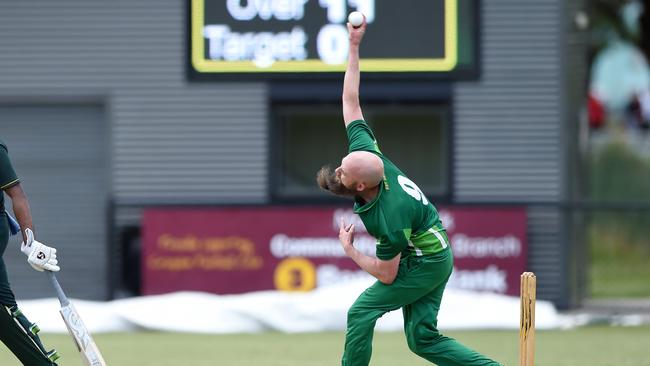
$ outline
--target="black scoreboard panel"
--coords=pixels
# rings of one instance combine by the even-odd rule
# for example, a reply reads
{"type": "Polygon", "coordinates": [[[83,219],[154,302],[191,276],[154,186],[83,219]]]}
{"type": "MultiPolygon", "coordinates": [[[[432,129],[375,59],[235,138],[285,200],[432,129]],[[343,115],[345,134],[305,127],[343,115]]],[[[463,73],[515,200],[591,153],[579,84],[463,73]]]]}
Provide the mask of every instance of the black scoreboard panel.
{"type": "Polygon", "coordinates": [[[189,0],[189,76],[194,79],[210,79],[228,76],[248,77],[290,78],[307,74],[320,77],[338,75],[345,70],[348,49],[347,16],[351,11],[358,10],[365,14],[369,28],[361,47],[361,69],[365,74],[392,75],[407,77],[442,77],[452,78],[475,73],[477,61],[477,0],[189,0]]]}

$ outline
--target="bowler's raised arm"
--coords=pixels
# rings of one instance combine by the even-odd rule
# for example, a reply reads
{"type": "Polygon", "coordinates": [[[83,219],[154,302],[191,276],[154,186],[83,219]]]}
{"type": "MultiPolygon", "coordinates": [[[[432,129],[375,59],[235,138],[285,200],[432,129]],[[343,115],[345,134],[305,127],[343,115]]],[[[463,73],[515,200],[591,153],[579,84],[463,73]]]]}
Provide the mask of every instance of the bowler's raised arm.
{"type": "Polygon", "coordinates": [[[364,17],[362,25],[356,28],[349,23],[347,25],[349,33],[349,50],[348,61],[344,79],[342,98],[342,105],[344,122],[346,127],[352,121],[363,119],[362,111],[360,106],[359,95],[360,76],[359,59],[359,48],[364,34],[366,30],[367,24],[364,17]]]}

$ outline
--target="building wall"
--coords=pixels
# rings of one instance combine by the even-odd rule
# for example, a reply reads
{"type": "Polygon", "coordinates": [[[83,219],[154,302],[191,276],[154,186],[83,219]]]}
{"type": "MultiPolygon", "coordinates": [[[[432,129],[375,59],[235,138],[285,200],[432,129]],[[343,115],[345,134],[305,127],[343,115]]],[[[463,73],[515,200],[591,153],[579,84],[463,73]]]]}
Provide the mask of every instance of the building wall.
{"type": "MultiPolygon", "coordinates": [[[[0,106],[0,137],[7,145],[12,162],[21,181],[21,186],[28,196],[34,224],[35,239],[58,248],[63,270],[58,276],[67,289],[84,289],[84,296],[99,298],[107,295],[106,288],[96,285],[106,283],[107,275],[106,259],[107,255],[105,221],[109,171],[108,167],[104,110],[98,103],[76,103],[38,104],[26,103],[0,106]]],[[[18,250],[22,236],[13,237],[3,256],[16,295],[22,299],[25,295],[42,297],[54,295],[47,277],[33,270],[26,262],[26,257],[18,250]]],[[[11,210],[12,205],[8,204],[6,208],[11,210]]]]}
{"type": "Polygon", "coordinates": [[[195,200],[204,199],[264,202],[266,195],[266,89],[264,83],[189,83],[186,78],[186,19],[185,2],[180,0],[137,0],[96,1],[64,0],[56,1],[36,0],[29,2],[0,2],[0,98],[28,96],[36,99],[62,95],[79,96],[94,95],[106,101],[110,126],[113,175],[113,193],[118,200],[157,201],[178,201],[180,196],[195,200]]]}
{"type": "Polygon", "coordinates": [[[565,122],[563,94],[563,2],[558,0],[534,1],[489,0],[482,1],[481,22],[481,77],[479,81],[458,83],[454,89],[455,111],[454,198],[457,202],[503,202],[528,205],[529,227],[529,269],[538,275],[538,297],[551,300],[566,307],[565,268],[563,258],[566,253],[561,210],[557,203],[565,198],[565,183],[564,146],[565,122]]]}
{"type": "MultiPolygon", "coordinates": [[[[63,0],[0,1],[0,105],[82,103],[90,100],[104,107],[105,137],[110,159],[109,195],[118,202],[144,203],[243,202],[264,203],[267,196],[267,116],[266,85],[262,83],[189,83],[186,78],[185,56],[186,52],[186,3],[180,0],[123,0],[101,1],[63,0]]],[[[65,242],[51,243],[60,248],[63,276],[67,267],[70,275],[88,280],[83,282],[61,279],[74,297],[101,298],[107,297],[106,238],[101,229],[97,234],[99,239],[90,243],[84,238],[69,234],[65,242]],[[86,257],[73,254],[89,246],[97,248],[102,263],[88,262],[86,257]]],[[[20,297],[44,296],[37,276],[17,275],[12,283],[20,297]]],[[[63,144],[71,137],[70,131],[59,129],[53,137],[63,144]]],[[[39,217],[56,218],[57,211],[38,212],[39,217]]],[[[46,230],[40,234],[44,241],[56,234],[46,230]]],[[[2,120],[0,132],[13,127],[2,120]]],[[[41,190],[36,182],[29,182],[33,190],[41,190]]],[[[51,123],[50,119],[44,117],[42,124],[51,123]]],[[[23,171],[28,177],[32,172],[23,171]]]]}

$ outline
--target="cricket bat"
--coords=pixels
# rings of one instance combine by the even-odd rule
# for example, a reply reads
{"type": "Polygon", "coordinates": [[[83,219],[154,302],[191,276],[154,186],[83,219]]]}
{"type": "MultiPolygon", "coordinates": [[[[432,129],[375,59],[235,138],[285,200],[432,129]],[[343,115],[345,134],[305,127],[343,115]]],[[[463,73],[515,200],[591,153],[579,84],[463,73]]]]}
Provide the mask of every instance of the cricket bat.
{"type": "Polygon", "coordinates": [[[5,209],[5,214],[7,218],[9,224],[10,232],[11,235],[14,235],[20,232],[20,226],[16,219],[13,217],[5,209]]]}
{"type": "Polygon", "coordinates": [[[87,366],[107,366],[97,346],[78,313],[63,291],[54,273],[49,271],[48,272],[51,282],[57,294],[61,307],[60,312],[64,322],[76,345],[80,353],[82,359],[87,366]]]}

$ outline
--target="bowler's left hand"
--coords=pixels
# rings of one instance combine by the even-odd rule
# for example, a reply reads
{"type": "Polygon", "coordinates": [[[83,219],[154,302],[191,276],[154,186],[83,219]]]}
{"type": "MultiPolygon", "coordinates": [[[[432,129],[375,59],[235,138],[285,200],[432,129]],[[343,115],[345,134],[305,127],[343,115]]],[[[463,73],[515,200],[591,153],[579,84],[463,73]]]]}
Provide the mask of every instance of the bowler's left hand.
{"type": "Polygon", "coordinates": [[[340,222],[339,239],[346,254],[348,254],[349,250],[354,248],[353,244],[354,240],[354,224],[347,225],[342,218],[340,222]]]}

